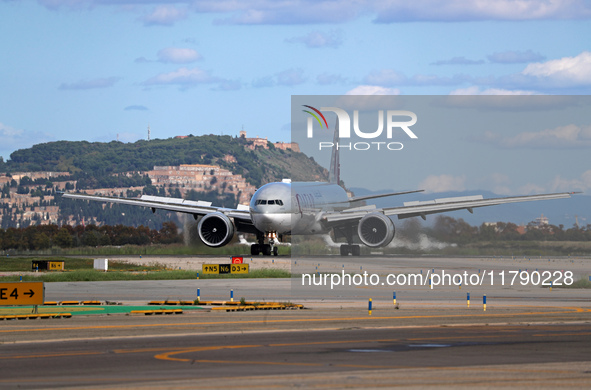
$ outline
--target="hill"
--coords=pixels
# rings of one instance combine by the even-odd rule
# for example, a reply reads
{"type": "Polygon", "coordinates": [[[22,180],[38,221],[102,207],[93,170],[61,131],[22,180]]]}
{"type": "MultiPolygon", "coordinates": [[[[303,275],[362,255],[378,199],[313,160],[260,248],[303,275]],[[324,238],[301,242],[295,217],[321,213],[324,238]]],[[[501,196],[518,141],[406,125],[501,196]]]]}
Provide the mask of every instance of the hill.
{"type": "MultiPolygon", "coordinates": [[[[151,170],[155,166],[177,166],[183,164],[198,164],[217,165],[243,177],[251,184],[257,187],[269,182],[292,177],[292,171],[298,173],[294,180],[326,180],[328,172],[302,153],[279,149],[268,143],[268,149],[258,146],[252,150],[248,148],[248,139],[227,136],[205,135],[182,138],[158,139],[149,141],[141,140],[134,143],[123,143],[114,141],[107,143],[80,141],[60,141],[35,145],[31,148],[18,150],[12,153],[9,160],[0,164],[0,170],[6,173],[47,171],[60,172],[69,172],[74,180],[91,177],[95,180],[80,189],[105,187],[105,180],[113,181],[112,177],[116,174],[151,170]]],[[[137,183],[127,181],[118,186],[145,185],[141,181],[137,183]]]]}
{"type": "Polygon", "coordinates": [[[291,144],[279,143],[279,148],[265,140],[240,137],[206,135],[129,143],[116,142],[101,143],[62,141],[35,145],[31,148],[14,151],[7,162],[0,160],[0,228],[53,224],[106,224],[111,225],[122,224],[132,226],[146,225],[153,229],[160,229],[165,222],[171,220],[178,224],[187,224],[191,222],[173,213],[160,212],[153,215],[148,209],[122,205],[105,205],[101,203],[75,201],[59,197],[59,191],[72,191],[77,190],[108,195],[133,197],[142,194],[155,195],[207,201],[222,207],[235,207],[239,203],[247,203],[256,188],[270,182],[290,178],[294,180],[326,181],[329,173],[312,159],[301,153],[290,149],[291,144]],[[173,172],[187,163],[197,172],[192,176],[179,178],[173,172]],[[158,172],[169,175],[164,181],[158,172]]]}

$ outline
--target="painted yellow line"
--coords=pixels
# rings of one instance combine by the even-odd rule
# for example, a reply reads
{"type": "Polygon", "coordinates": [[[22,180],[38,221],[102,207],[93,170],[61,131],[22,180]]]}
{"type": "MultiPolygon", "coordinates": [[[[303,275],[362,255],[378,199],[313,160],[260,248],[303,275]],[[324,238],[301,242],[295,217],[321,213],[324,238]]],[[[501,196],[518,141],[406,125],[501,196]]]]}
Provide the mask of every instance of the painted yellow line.
{"type": "Polygon", "coordinates": [[[166,353],[153,356],[157,359],[173,361],[190,362],[194,359],[183,359],[170,357],[174,355],[188,353],[193,352],[208,351],[226,349],[252,348],[257,347],[262,347],[262,345],[236,345],[232,346],[219,346],[201,347],[191,348],[183,350],[177,351],[173,351],[166,353]]]}
{"type": "Polygon", "coordinates": [[[540,334],[535,334],[531,336],[534,337],[538,337],[557,336],[579,336],[583,335],[587,336],[591,335],[591,332],[585,332],[583,333],[560,333],[540,334]]]}
{"type": "Polygon", "coordinates": [[[37,358],[60,357],[73,356],[96,355],[102,354],[105,352],[86,351],[88,352],[73,352],[55,353],[35,355],[20,355],[4,356],[0,356],[0,360],[19,359],[37,358]]]}

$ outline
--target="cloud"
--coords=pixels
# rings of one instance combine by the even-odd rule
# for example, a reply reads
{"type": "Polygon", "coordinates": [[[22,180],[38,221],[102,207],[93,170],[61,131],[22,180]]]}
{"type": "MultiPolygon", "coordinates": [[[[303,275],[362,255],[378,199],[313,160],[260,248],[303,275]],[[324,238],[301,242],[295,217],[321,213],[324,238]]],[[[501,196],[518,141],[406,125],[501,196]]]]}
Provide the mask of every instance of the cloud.
{"type": "Polygon", "coordinates": [[[507,192],[508,193],[500,192],[495,192],[495,193],[507,195],[521,195],[538,194],[545,193],[549,191],[544,187],[532,183],[528,183],[519,187],[517,191],[515,193],[507,192]]]}
{"type": "Polygon", "coordinates": [[[331,32],[325,33],[319,31],[315,31],[311,32],[304,36],[296,37],[284,40],[289,43],[300,43],[304,44],[307,48],[322,48],[326,47],[335,48],[339,47],[343,43],[342,37],[342,33],[337,30],[332,30],[331,32]]]}
{"type": "Polygon", "coordinates": [[[345,95],[400,95],[400,90],[396,88],[387,88],[379,86],[369,85],[361,85],[345,93],[345,95]]]}
{"type": "Polygon", "coordinates": [[[550,184],[550,191],[579,191],[588,192],[591,188],[591,170],[586,170],[579,178],[571,179],[567,179],[557,175],[550,184]]]}
{"type": "Polygon", "coordinates": [[[275,85],[275,81],[273,76],[267,76],[253,80],[252,85],[253,87],[258,88],[272,87],[275,85]]]}
{"type": "Polygon", "coordinates": [[[238,90],[242,88],[242,84],[240,81],[234,80],[222,80],[218,85],[218,87],[214,88],[214,90],[229,91],[233,91],[238,90]]]}
{"type": "Polygon", "coordinates": [[[565,87],[572,86],[591,85],[591,52],[586,51],[574,57],[564,57],[564,58],[530,64],[523,70],[522,75],[533,78],[546,83],[551,83],[555,86],[561,86],[565,87]]]}
{"type": "Polygon", "coordinates": [[[134,12],[138,9],[157,6],[140,19],[147,26],[157,25],[169,26],[188,17],[189,13],[214,13],[222,16],[214,23],[221,24],[271,24],[282,25],[332,23],[343,23],[363,17],[374,16],[375,23],[440,22],[461,22],[491,20],[509,21],[532,20],[582,20],[591,18],[591,6],[587,0],[498,0],[494,1],[482,0],[426,0],[411,2],[407,0],[345,0],[341,1],[327,0],[310,1],[304,0],[279,1],[275,0],[202,0],[198,1],[190,0],[167,1],[163,0],[129,0],[125,2],[113,0],[38,0],[41,4],[52,10],[67,9],[89,9],[100,6],[123,7],[134,12]],[[169,3],[186,4],[186,7],[176,7],[169,3]]]}
{"type": "Polygon", "coordinates": [[[186,19],[189,11],[185,8],[178,8],[171,5],[160,5],[155,8],[150,14],[144,15],[141,19],[146,26],[171,26],[178,21],[186,19]]]}
{"type": "Polygon", "coordinates": [[[82,90],[93,89],[113,87],[112,86],[121,79],[118,77],[110,77],[108,78],[100,78],[81,80],[76,82],[70,83],[62,83],[59,87],[60,90],[82,90]]]}
{"type": "Polygon", "coordinates": [[[228,91],[232,91],[240,89],[242,85],[239,81],[229,80],[214,76],[208,71],[196,67],[191,69],[184,67],[172,72],[158,74],[140,84],[146,86],[169,85],[178,85],[182,90],[201,85],[209,84],[218,85],[211,88],[213,90],[228,91]]]}
{"type": "Polygon", "coordinates": [[[524,63],[528,63],[532,62],[541,61],[545,59],[546,57],[538,53],[534,53],[531,49],[526,51],[512,51],[496,52],[486,57],[488,60],[493,63],[507,64],[524,63]]]}
{"type": "Polygon", "coordinates": [[[202,59],[202,56],[195,50],[187,48],[175,48],[172,47],[168,48],[162,49],[157,52],[158,61],[164,63],[173,63],[180,64],[191,63],[196,61],[202,59]]]}
{"type": "Polygon", "coordinates": [[[302,69],[291,69],[284,71],[277,74],[277,85],[290,86],[301,84],[305,82],[306,78],[302,69]]]}
{"type": "Polygon", "coordinates": [[[591,8],[588,2],[584,0],[551,0],[547,1],[531,0],[499,0],[495,1],[479,0],[452,0],[448,1],[428,0],[413,2],[402,0],[393,0],[391,1],[380,1],[373,4],[378,14],[374,22],[381,23],[391,23],[425,21],[450,22],[460,22],[494,20],[516,21],[523,20],[552,20],[575,19],[588,19],[591,15],[591,8]]]}
{"type": "Polygon", "coordinates": [[[342,84],[346,82],[346,79],[340,75],[327,73],[323,73],[319,75],[318,75],[316,79],[317,84],[322,85],[327,85],[342,84]]]}
{"type": "Polygon", "coordinates": [[[534,132],[524,132],[511,137],[506,137],[496,133],[490,132],[486,132],[482,141],[504,148],[550,148],[554,149],[565,148],[587,148],[591,146],[591,125],[585,126],[580,126],[573,124],[534,132]]]}
{"type": "Polygon", "coordinates": [[[463,75],[455,75],[452,77],[444,77],[433,75],[428,75],[418,74],[411,77],[408,77],[403,74],[392,69],[382,69],[380,70],[370,72],[363,80],[365,84],[369,85],[390,86],[441,86],[458,85],[473,80],[471,77],[463,75]]]}
{"type": "Polygon", "coordinates": [[[146,86],[159,85],[177,85],[187,87],[203,84],[215,83],[223,80],[214,77],[208,72],[196,67],[191,69],[184,67],[175,71],[167,73],[162,73],[147,80],[141,83],[146,86]]]}
{"type": "Polygon", "coordinates": [[[92,5],[92,1],[86,0],[37,0],[40,4],[51,10],[58,10],[62,8],[67,8],[76,10],[81,9],[89,9],[92,5]]]}
{"type": "Polygon", "coordinates": [[[267,76],[253,80],[252,86],[256,88],[260,88],[278,86],[292,86],[302,84],[307,80],[303,70],[298,68],[299,69],[290,69],[283,71],[271,76],[267,76]]]}
{"type": "Polygon", "coordinates": [[[341,23],[355,19],[365,10],[371,10],[371,6],[364,3],[350,0],[342,1],[325,0],[321,1],[290,1],[280,2],[273,0],[255,0],[245,1],[219,0],[197,5],[196,10],[207,12],[223,12],[230,16],[216,20],[216,24],[305,24],[328,23],[341,23]]]}
{"type": "Polygon", "coordinates": [[[466,87],[468,88],[457,89],[450,92],[450,95],[478,95],[501,96],[522,96],[539,95],[539,93],[534,91],[518,90],[511,90],[495,88],[491,88],[482,90],[479,86],[466,87]]]}
{"type": "Polygon", "coordinates": [[[466,59],[466,58],[462,56],[463,57],[454,57],[449,60],[442,60],[431,63],[431,65],[478,65],[486,63],[482,60],[474,60],[466,59]]]}
{"type": "Polygon", "coordinates": [[[19,129],[0,123],[0,154],[7,156],[11,153],[19,149],[31,147],[33,145],[54,140],[54,136],[40,132],[30,131],[19,129]]]}
{"type": "Polygon", "coordinates": [[[146,106],[140,105],[131,105],[124,108],[125,111],[147,111],[149,110],[146,106]]]}
{"type": "Polygon", "coordinates": [[[509,195],[513,193],[509,186],[511,183],[510,177],[505,174],[499,173],[493,173],[478,177],[477,182],[480,188],[486,188],[490,190],[496,194],[509,195]]]}
{"type": "Polygon", "coordinates": [[[368,84],[373,85],[384,85],[388,86],[395,85],[400,85],[406,83],[407,79],[404,75],[392,69],[384,69],[377,71],[373,71],[365,77],[364,81],[368,84]]]}
{"type": "Polygon", "coordinates": [[[465,190],[465,184],[466,178],[464,175],[460,176],[455,176],[444,174],[438,176],[434,175],[430,175],[426,178],[419,184],[419,188],[423,189],[427,192],[438,192],[457,191],[461,191],[465,190]]]}

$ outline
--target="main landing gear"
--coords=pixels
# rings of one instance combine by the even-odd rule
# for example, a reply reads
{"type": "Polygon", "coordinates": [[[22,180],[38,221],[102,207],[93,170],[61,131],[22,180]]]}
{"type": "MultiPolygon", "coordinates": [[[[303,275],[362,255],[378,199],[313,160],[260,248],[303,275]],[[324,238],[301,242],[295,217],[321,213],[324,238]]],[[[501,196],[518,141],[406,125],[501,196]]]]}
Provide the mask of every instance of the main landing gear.
{"type": "Polygon", "coordinates": [[[350,255],[355,256],[360,256],[360,246],[356,244],[353,244],[353,226],[343,226],[335,229],[338,229],[338,233],[342,236],[344,236],[348,244],[342,244],[340,247],[340,256],[346,256],[350,255]]]}
{"type": "Polygon", "coordinates": [[[251,255],[256,256],[262,253],[264,256],[268,256],[272,255],[274,256],[278,256],[278,249],[275,245],[275,240],[278,235],[274,232],[270,232],[266,234],[269,241],[269,245],[264,243],[265,239],[265,235],[261,233],[257,233],[257,244],[252,244],[250,248],[251,248],[251,255]]]}
{"type": "Polygon", "coordinates": [[[340,247],[340,255],[343,256],[347,256],[350,254],[353,256],[360,256],[360,247],[359,245],[351,244],[353,245],[346,244],[342,244],[340,247]]]}

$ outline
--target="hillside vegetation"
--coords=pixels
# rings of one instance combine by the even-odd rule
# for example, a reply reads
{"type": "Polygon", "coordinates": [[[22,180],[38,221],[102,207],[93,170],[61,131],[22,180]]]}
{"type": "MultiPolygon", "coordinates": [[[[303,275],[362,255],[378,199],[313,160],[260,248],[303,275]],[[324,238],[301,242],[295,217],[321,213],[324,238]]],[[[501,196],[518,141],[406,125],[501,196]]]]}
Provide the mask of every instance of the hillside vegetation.
{"type": "MultiPolygon", "coordinates": [[[[158,139],[149,141],[141,140],[134,143],[123,143],[115,141],[107,143],[80,141],[62,141],[40,144],[13,152],[7,162],[0,162],[0,171],[8,173],[19,172],[52,171],[73,173],[73,179],[80,179],[86,184],[85,188],[97,188],[105,186],[105,181],[114,182],[114,174],[126,172],[149,171],[155,166],[177,166],[183,164],[211,164],[220,166],[242,176],[250,183],[258,187],[269,182],[291,177],[292,170],[299,173],[295,180],[327,180],[327,171],[301,153],[277,149],[269,142],[269,149],[258,147],[254,150],[246,149],[246,139],[228,136],[204,135],[184,138],[158,139]],[[232,161],[224,160],[224,156],[233,156],[232,161]]],[[[136,183],[119,179],[124,187],[136,183]]],[[[145,185],[138,176],[139,185],[145,185]]]]}

